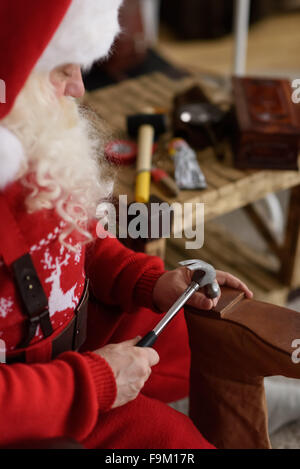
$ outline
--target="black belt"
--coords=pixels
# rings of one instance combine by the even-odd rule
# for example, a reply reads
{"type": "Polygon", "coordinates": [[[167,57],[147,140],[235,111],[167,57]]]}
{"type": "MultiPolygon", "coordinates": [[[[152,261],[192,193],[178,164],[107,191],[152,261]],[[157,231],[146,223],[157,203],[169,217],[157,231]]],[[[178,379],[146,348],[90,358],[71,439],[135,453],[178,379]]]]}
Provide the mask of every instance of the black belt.
{"type": "MultiPolygon", "coordinates": [[[[88,285],[88,281],[86,281],[84,292],[79,304],[76,309],[74,317],[60,335],[55,338],[52,343],[52,359],[56,358],[60,354],[67,351],[77,351],[82,346],[86,339],[87,329],[87,317],[89,293],[88,285]]],[[[26,352],[24,351],[11,357],[6,356],[6,364],[26,363],[26,352]]]]}

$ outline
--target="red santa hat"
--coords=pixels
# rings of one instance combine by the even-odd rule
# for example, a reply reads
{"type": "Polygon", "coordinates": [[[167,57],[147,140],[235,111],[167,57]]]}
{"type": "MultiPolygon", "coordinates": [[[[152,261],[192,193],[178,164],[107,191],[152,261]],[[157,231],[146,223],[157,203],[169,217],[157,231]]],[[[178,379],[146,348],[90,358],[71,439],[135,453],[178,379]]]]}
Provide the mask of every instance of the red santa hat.
{"type": "MultiPolygon", "coordinates": [[[[4,86],[5,96],[0,96],[0,121],[10,112],[17,97],[30,74],[35,69],[41,71],[50,71],[56,67],[64,64],[75,63],[87,69],[95,61],[106,56],[110,49],[116,35],[119,31],[118,12],[122,0],[56,0],[40,2],[42,0],[1,0],[0,5],[0,80],[4,86]]],[[[21,144],[12,133],[0,125],[0,189],[14,178],[24,156],[21,144]]]]}

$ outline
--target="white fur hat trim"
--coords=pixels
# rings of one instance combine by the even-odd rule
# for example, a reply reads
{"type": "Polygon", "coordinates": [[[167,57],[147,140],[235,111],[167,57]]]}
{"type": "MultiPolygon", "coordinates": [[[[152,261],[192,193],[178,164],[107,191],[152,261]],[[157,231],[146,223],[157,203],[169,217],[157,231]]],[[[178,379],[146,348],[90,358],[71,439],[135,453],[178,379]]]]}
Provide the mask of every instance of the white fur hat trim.
{"type": "Polygon", "coordinates": [[[40,71],[50,71],[55,68],[64,64],[78,64],[85,68],[89,68],[95,61],[105,57],[109,52],[116,36],[120,30],[118,18],[119,8],[123,0],[73,0],[63,20],[52,39],[50,43],[37,63],[36,69],[40,71]]]}

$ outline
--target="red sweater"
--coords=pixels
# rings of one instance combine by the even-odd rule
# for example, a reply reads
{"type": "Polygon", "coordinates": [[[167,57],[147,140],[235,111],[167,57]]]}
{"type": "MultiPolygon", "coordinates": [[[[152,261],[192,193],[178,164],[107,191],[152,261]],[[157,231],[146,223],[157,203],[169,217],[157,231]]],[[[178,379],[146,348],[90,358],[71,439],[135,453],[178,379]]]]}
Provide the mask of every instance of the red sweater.
{"type": "MultiPolygon", "coordinates": [[[[79,254],[75,254],[60,245],[58,237],[63,227],[54,211],[47,211],[31,214],[26,213],[23,202],[25,193],[20,184],[14,184],[5,191],[5,196],[30,249],[34,264],[49,300],[50,315],[55,335],[59,334],[68,324],[79,301],[83,290],[85,273],[90,280],[94,295],[103,303],[110,305],[118,305],[128,312],[137,306],[152,307],[152,291],[157,280],[164,271],[161,259],[133,252],[126,248],[114,238],[98,239],[88,247],[87,253],[83,248],[79,254]]],[[[81,442],[89,435],[97,422],[100,413],[110,409],[116,397],[116,386],[113,372],[105,360],[93,353],[81,353],[69,352],[48,363],[42,363],[7,365],[0,365],[0,447],[24,440],[69,436],[81,442]]],[[[0,262],[0,338],[5,341],[9,353],[13,353],[24,332],[25,317],[21,310],[11,273],[4,264],[0,262]]],[[[44,339],[39,329],[32,348],[38,348],[44,339]]],[[[73,233],[70,240],[74,245],[79,241],[73,233]]]]}

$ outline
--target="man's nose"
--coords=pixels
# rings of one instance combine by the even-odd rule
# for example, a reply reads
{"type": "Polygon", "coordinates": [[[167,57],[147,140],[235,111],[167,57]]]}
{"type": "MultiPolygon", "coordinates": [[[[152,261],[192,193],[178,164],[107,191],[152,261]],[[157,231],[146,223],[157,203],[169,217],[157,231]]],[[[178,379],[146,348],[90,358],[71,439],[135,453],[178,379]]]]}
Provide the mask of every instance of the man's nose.
{"type": "Polygon", "coordinates": [[[71,96],[75,98],[79,98],[83,96],[85,93],[85,89],[82,77],[81,70],[79,66],[72,66],[72,71],[69,78],[67,80],[65,90],[65,96],[71,96]]]}

